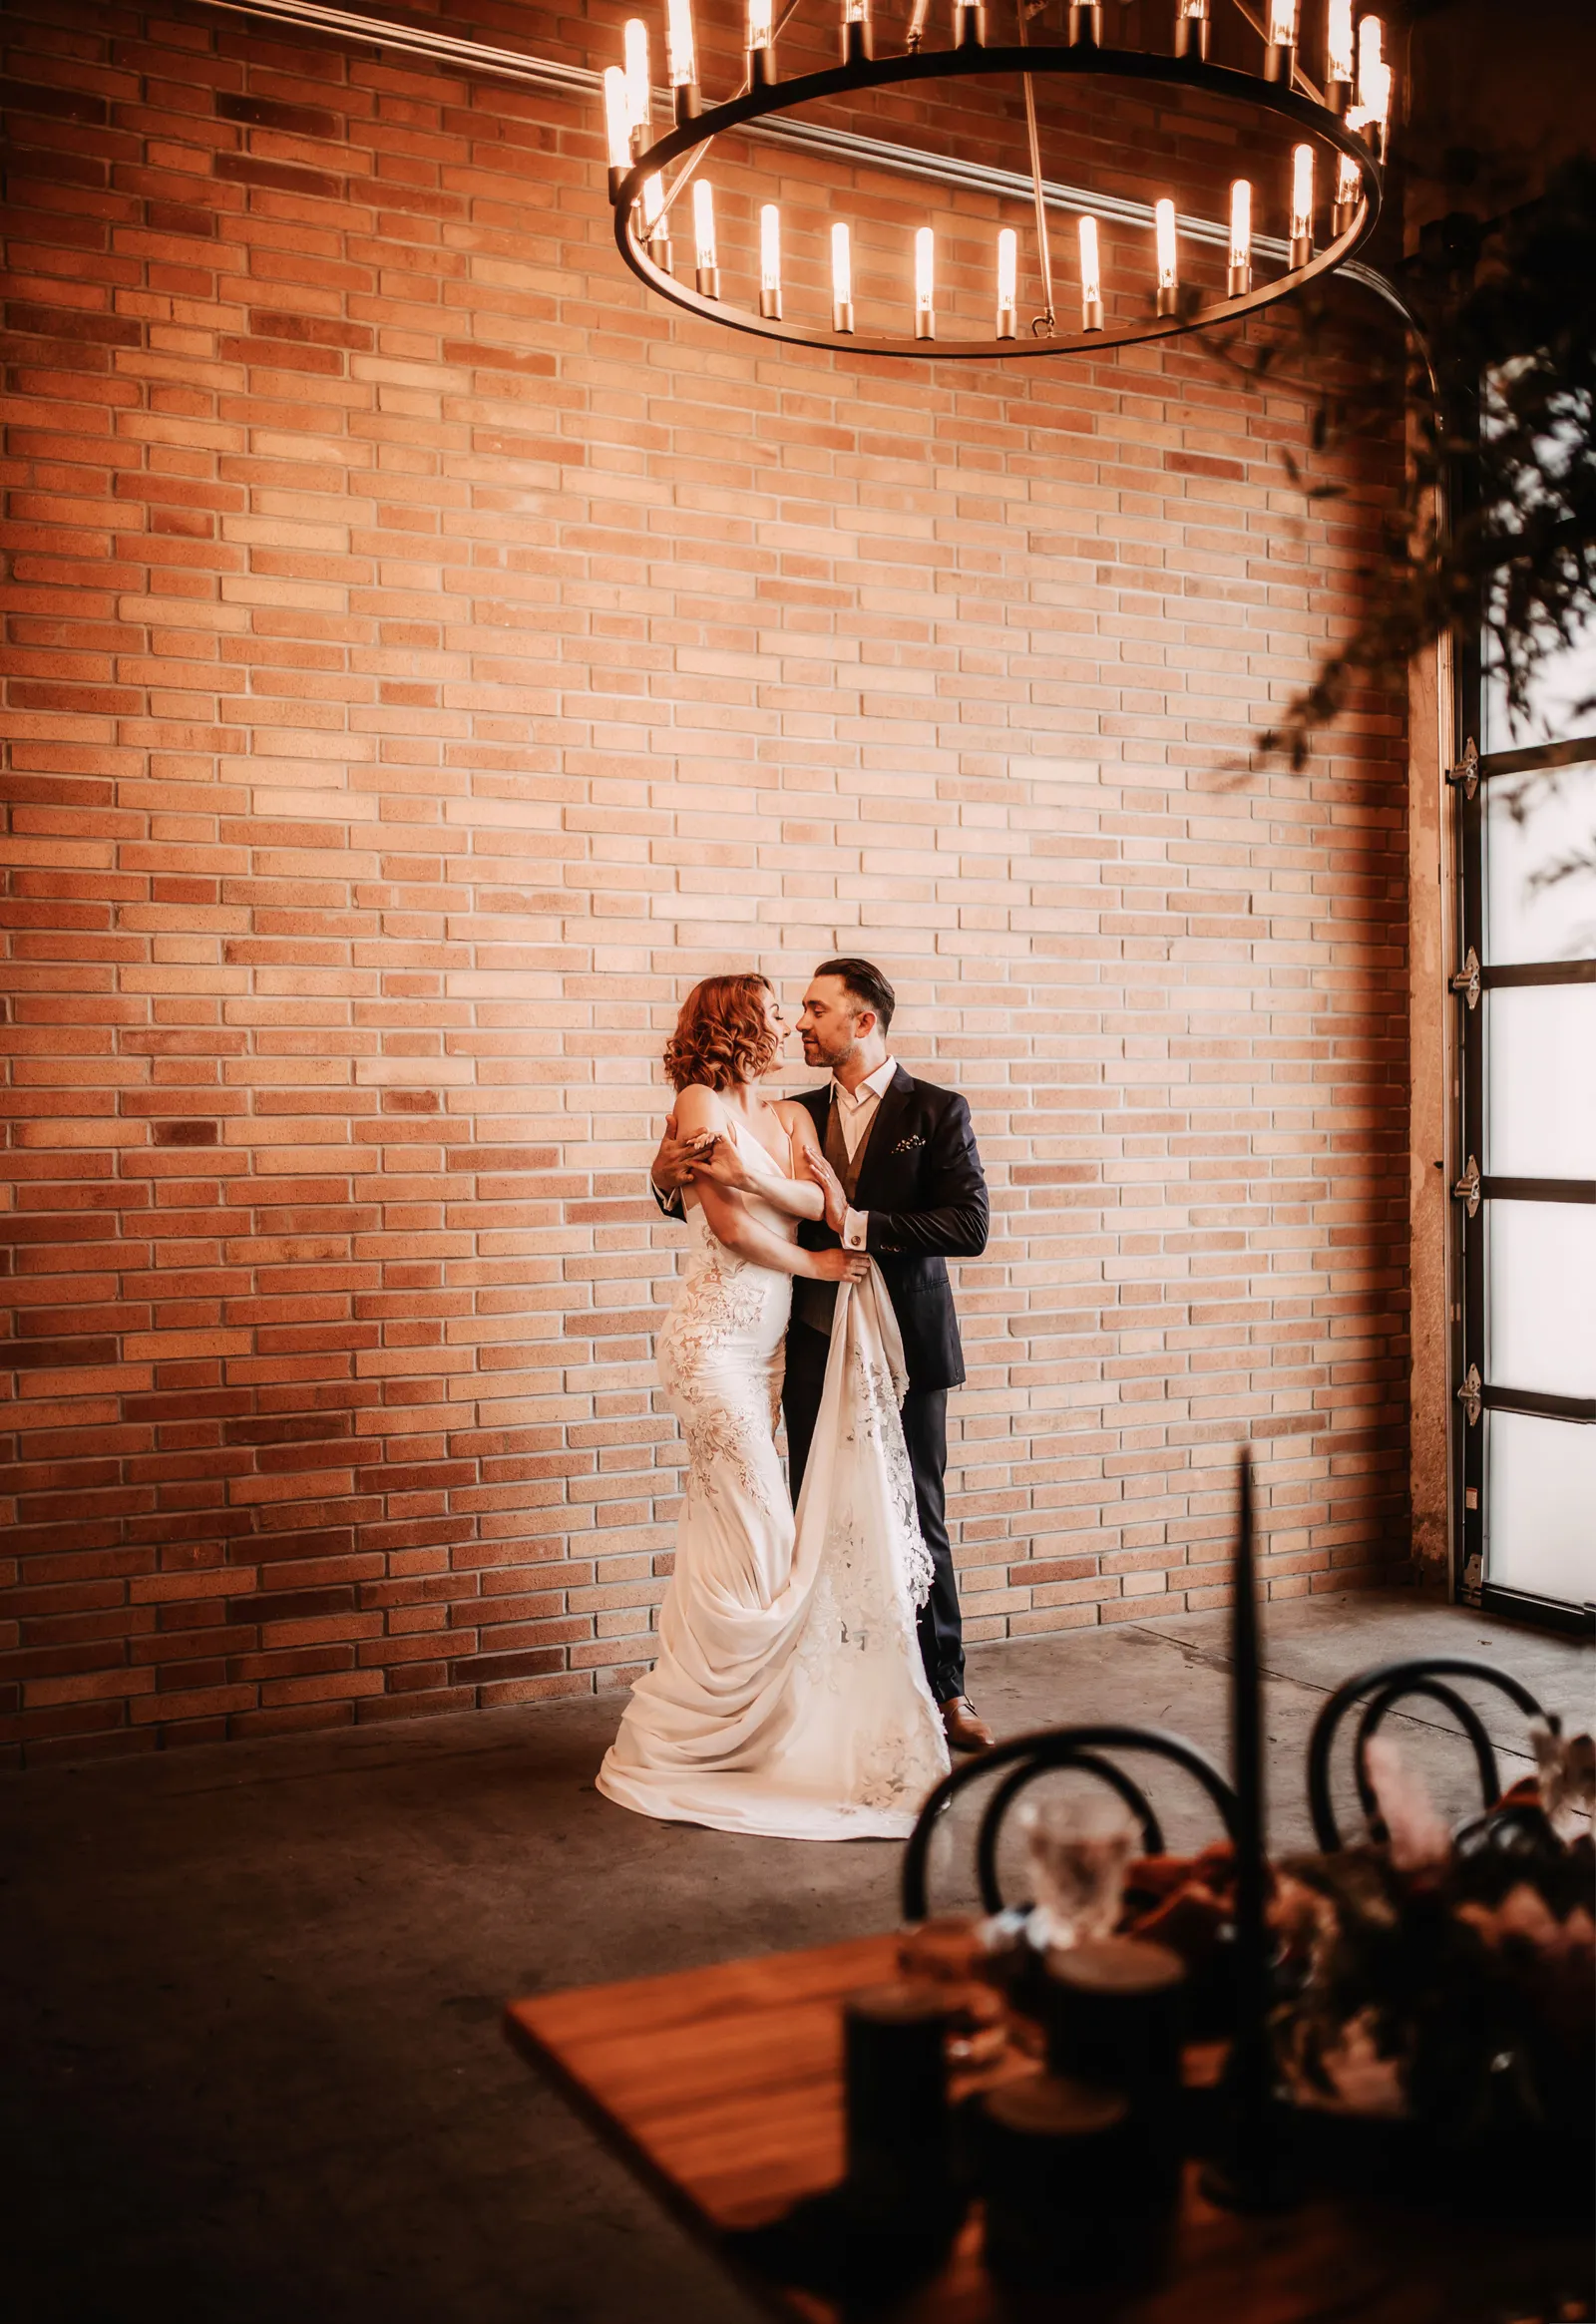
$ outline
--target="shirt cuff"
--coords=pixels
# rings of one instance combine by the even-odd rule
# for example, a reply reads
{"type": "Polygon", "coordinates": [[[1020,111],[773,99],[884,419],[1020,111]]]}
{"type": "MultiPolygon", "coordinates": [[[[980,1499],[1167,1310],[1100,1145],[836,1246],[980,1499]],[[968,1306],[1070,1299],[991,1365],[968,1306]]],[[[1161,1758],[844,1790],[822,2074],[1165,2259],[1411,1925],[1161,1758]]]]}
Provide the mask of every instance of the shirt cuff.
{"type": "Polygon", "coordinates": [[[850,1250],[865,1250],[867,1245],[869,1211],[859,1211],[850,1207],[846,1210],[842,1240],[843,1248],[850,1250]]]}

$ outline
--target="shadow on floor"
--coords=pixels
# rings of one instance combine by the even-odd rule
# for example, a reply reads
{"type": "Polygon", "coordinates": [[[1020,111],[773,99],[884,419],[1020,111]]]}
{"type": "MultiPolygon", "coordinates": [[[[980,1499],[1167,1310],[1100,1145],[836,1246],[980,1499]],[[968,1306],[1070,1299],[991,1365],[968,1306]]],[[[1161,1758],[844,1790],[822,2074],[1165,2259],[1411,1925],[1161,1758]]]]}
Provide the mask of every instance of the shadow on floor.
{"type": "MultiPolygon", "coordinates": [[[[167,2323],[453,2324],[748,2322],[754,2312],[503,2045],[498,2018],[507,1995],[840,1938],[894,1923],[898,1847],[768,1842],[645,1822],[598,1799],[591,1780],[621,1706],[601,1700],[30,1773],[4,1779],[6,2016],[0,2163],[13,2202],[4,2266],[13,2314],[39,2324],[161,2313],[167,2323]]],[[[1483,1654],[1516,1672],[1550,1708],[1589,1718],[1593,1668],[1590,1650],[1404,1596],[1325,1598],[1270,1609],[1268,1722],[1275,1844],[1304,1842],[1303,1753],[1313,1718],[1328,1689],[1357,1668],[1421,1649],[1483,1654]]],[[[1169,1725],[1226,1761],[1226,1618],[1201,1614],[985,1649],[972,1657],[972,1689],[999,1733],[1107,1715],[1169,1725]]],[[[1455,1812],[1467,1805],[1467,1758],[1435,1721],[1403,1720],[1404,1744],[1455,1812]]],[[[1174,1782],[1160,1797],[1173,1845],[1209,1836],[1204,1810],[1174,1782]]],[[[1503,1748],[1523,1750],[1523,1729],[1491,1707],[1503,1748]]],[[[957,1865],[948,1863],[943,1897],[958,1899],[957,1865]]]]}

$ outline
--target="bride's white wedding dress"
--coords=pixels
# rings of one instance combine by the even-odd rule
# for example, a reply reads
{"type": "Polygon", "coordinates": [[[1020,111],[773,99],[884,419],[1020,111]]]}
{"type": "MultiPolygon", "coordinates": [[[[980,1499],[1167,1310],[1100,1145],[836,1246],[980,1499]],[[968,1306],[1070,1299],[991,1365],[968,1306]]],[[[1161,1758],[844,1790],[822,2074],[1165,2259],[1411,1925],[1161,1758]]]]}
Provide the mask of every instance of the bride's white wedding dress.
{"type": "MultiPolygon", "coordinates": [[[[924,1674],[914,1619],[932,1581],[898,1411],[904,1384],[901,1338],[879,1271],[839,1289],[826,1384],[795,1520],[775,1443],[792,1279],[736,1256],[715,1239],[698,1204],[688,1204],[692,1258],[655,1348],[662,1381],[687,1443],[688,1473],[673,1576],[660,1613],[658,1661],[638,1683],[597,1782],[606,1797],[647,1815],[753,1834],[810,1839],[906,1836],[925,1795],[950,1765],[940,1714],[924,1674]]],[[[748,1198],[760,1225],[794,1239],[796,1224],[757,1196],[748,1198]]],[[[779,1167],[750,1132],[732,1130],[754,1168],[778,1179],[779,1167]]]]}

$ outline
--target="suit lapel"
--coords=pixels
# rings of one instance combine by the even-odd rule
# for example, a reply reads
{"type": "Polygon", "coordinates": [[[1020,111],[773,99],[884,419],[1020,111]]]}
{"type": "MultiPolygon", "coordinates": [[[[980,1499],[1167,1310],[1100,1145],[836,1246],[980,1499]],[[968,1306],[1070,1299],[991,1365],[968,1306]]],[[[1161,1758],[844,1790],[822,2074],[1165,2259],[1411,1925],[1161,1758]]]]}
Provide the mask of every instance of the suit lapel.
{"type": "Polygon", "coordinates": [[[892,1177],[891,1154],[917,1083],[900,1065],[879,1104],[861,1166],[855,1197],[855,1207],[861,1210],[881,1207],[876,1194],[877,1182],[889,1183],[892,1177]]]}

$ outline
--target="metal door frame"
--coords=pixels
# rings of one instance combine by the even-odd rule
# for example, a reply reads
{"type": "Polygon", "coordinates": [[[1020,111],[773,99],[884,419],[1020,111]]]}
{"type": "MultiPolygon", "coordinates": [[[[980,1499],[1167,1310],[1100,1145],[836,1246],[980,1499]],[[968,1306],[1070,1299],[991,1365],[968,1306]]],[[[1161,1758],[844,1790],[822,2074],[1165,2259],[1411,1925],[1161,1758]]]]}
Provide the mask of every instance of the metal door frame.
{"type": "Polygon", "coordinates": [[[1523,1179],[1481,1174],[1477,1159],[1486,1153],[1483,992],[1511,986],[1596,982],[1596,960],[1491,966],[1485,962],[1485,799],[1491,781],[1596,760],[1596,735],[1481,755],[1475,739],[1483,728],[1483,675],[1480,638],[1457,639],[1454,661],[1455,731],[1468,737],[1460,763],[1447,777],[1454,794],[1459,966],[1450,980],[1460,1015],[1456,1045],[1458,1152],[1466,1159],[1452,1190],[1454,1281],[1460,1289],[1459,1311],[1452,1322],[1454,1426],[1452,1432],[1454,1593],[1463,1603],[1546,1627],[1589,1634],[1596,1626],[1594,1609],[1530,1595],[1491,1583],[1485,1576],[1485,1411],[1503,1410],[1596,1425],[1596,1397],[1572,1397],[1508,1388],[1490,1382],[1487,1370],[1485,1249],[1488,1205],[1492,1199],[1596,1203],[1596,1180],[1523,1179]]]}

